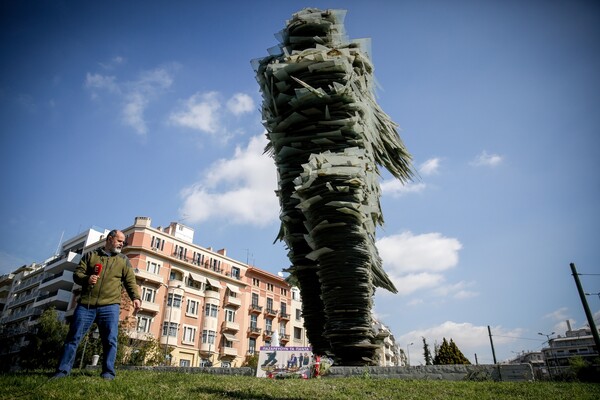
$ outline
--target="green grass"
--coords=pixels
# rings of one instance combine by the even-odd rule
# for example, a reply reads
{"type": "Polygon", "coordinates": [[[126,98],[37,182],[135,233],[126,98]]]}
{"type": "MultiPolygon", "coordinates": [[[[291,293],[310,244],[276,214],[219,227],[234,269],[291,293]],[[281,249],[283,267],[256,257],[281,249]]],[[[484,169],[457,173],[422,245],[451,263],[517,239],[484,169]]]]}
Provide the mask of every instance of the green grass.
{"type": "Polygon", "coordinates": [[[551,382],[496,382],[404,380],[361,377],[345,378],[326,378],[307,380],[296,379],[276,380],[261,378],[204,374],[197,373],[191,374],[172,372],[118,371],[117,379],[111,382],[102,380],[95,372],[86,371],[58,380],[48,380],[49,374],[39,373],[0,374],[0,399],[86,399],[90,400],[101,399],[145,400],[162,399],[332,399],[471,399],[475,400],[494,399],[541,399],[545,400],[566,399],[600,399],[600,384],[551,382]]]}

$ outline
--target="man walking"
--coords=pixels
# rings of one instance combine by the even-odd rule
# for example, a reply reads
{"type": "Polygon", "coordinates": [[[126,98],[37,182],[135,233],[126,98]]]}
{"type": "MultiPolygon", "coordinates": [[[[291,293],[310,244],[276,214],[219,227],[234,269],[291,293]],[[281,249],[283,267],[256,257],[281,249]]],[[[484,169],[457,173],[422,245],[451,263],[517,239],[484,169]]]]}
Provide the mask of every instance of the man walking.
{"type": "Polygon", "coordinates": [[[82,338],[88,331],[93,323],[97,323],[103,347],[102,368],[101,377],[107,380],[113,380],[115,376],[115,363],[117,351],[118,324],[119,318],[122,286],[132,300],[135,311],[141,307],[141,300],[139,288],[136,283],[134,271],[127,257],[121,253],[125,238],[123,231],[113,230],[108,233],[105,246],[83,255],[74,273],[73,280],[82,287],[81,296],[75,309],[68,334],[64,344],[62,357],[53,378],[61,378],[69,375],[74,363],[77,349],[82,338]]]}

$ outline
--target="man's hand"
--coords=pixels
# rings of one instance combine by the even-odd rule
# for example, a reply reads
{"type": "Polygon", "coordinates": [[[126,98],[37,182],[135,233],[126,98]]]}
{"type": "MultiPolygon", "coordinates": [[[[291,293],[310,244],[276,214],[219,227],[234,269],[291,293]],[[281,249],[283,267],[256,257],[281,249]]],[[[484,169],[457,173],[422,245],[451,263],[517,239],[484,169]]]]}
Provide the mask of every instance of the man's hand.
{"type": "Polygon", "coordinates": [[[92,286],[96,284],[98,280],[99,276],[97,275],[90,275],[90,277],[88,279],[88,283],[92,286]]]}
{"type": "Polygon", "coordinates": [[[133,299],[133,303],[134,309],[135,311],[139,310],[141,307],[141,300],[137,299],[135,299],[134,301],[133,299]]]}

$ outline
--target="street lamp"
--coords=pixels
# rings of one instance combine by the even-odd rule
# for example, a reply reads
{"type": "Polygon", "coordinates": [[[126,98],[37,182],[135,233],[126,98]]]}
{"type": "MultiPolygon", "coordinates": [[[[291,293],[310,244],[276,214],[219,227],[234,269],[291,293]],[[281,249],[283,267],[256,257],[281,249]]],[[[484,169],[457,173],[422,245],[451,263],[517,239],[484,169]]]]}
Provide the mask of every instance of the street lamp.
{"type": "MultiPolygon", "coordinates": [[[[550,343],[550,336],[554,335],[555,334],[554,330],[553,332],[549,334],[545,334],[541,332],[538,332],[538,334],[542,336],[546,336],[548,345],[550,348],[551,353],[554,359],[555,364],[557,364],[556,356],[553,349],[551,344],[550,343]]],[[[549,363],[548,364],[548,360],[546,360],[546,362],[548,369],[548,373],[551,378],[552,376],[552,375],[549,363]]]]}
{"type": "Polygon", "coordinates": [[[410,352],[409,350],[410,346],[414,344],[413,342],[412,342],[407,345],[407,366],[410,366],[410,352]]]}
{"type": "MultiPolygon", "coordinates": [[[[84,359],[87,346],[89,339],[89,334],[90,336],[89,332],[86,336],[86,340],[85,340],[83,349],[82,350],[81,358],[79,368],[82,369],[83,367],[84,359]]],[[[96,328],[91,334],[93,339],[98,339],[99,335],[99,330],[97,326],[96,328]]]]}

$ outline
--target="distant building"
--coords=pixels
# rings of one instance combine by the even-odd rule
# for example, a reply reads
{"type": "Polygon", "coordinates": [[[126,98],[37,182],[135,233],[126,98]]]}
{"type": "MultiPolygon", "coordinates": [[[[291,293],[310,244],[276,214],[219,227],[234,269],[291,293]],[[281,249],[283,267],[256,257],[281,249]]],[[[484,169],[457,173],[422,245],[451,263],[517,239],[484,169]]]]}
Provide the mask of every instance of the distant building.
{"type": "Polygon", "coordinates": [[[589,327],[573,330],[572,329],[569,321],[567,321],[567,330],[564,336],[559,336],[555,338],[551,338],[548,343],[548,347],[543,348],[542,351],[550,374],[557,374],[570,367],[570,359],[577,356],[591,363],[600,356],[596,347],[592,333],[589,327]]]}
{"type": "Polygon", "coordinates": [[[403,350],[396,344],[395,339],[390,329],[380,322],[374,319],[372,324],[375,335],[375,342],[378,346],[376,351],[377,365],[382,366],[405,366],[410,364],[403,350]]]}

